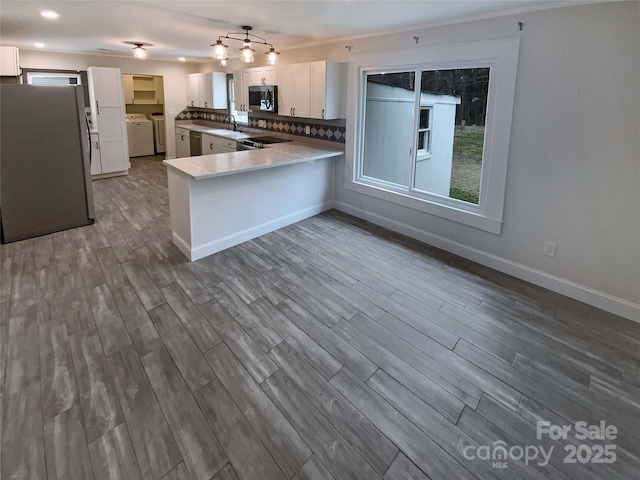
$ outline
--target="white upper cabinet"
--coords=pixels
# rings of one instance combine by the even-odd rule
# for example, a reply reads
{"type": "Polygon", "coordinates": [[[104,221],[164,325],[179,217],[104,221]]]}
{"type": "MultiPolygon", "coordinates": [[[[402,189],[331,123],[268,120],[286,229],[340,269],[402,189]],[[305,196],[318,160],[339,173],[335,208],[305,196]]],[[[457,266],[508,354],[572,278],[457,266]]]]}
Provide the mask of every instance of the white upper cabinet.
{"type": "Polygon", "coordinates": [[[205,73],[188,74],[186,87],[187,93],[187,106],[216,109],[222,109],[227,108],[227,90],[226,73],[222,72],[209,72],[205,73]]]}
{"type": "Polygon", "coordinates": [[[233,70],[234,86],[234,99],[233,99],[236,111],[248,111],[247,98],[247,87],[244,80],[244,74],[243,70],[233,70]]]}
{"type": "Polygon", "coordinates": [[[328,61],[311,62],[311,85],[310,89],[311,103],[311,107],[310,118],[323,119],[333,119],[346,118],[347,64],[328,61]]]}
{"type": "Polygon", "coordinates": [[[91,105],[97,108],[115,108],[124,107],[124,98],[121,73],[119,68],[95,67],[88,67],[89,91],[91,105]]]}
{"type": "Polygon", "coordinates": [[[303,117],[309,118],[311,112],[310,81],[310,63],[299,63],[301,64],[284,65],[279,67],[278,72],[278,114],[282,116],[303,117]]]}
{"type": "Polygon", "coordinates": [[[278,114],[282,116],[288,116],[318,119],[337,119],[346,117],[346,100],[347,64],[343,63],[324,61],[317,62],[283,65],[278,68],[278,114]]]}
{"type": "Polygon", "coordinates": [[[244,71],[250,74],[244,78],[250,83],[245,85],[246,87],[250,86],[263,85],[278,85],[278,70],[276,66],[269,66],[265,67],[251,68],[244,71]]]}
{"type": "Polygon", "coordinates": [[[17,47],[4,46],[0,46],[0,76],[12,76],[14,77],[20,75],[19,68],[19,51],[17,47]]]}
{"type": "Polygon", "coordinates": [[[200,98],[200,74],[188,74],[187,77],[186,82],[187,102],[187,106],[195,107],[199,106],[200,98]]]}
{"type": "Polygon", "coordinates": [[[278,74],[279,80],[277,96],[278,102],[278,115],[285,116],[293,116],[293,83],[294,79],[293,70],[293,65],[284,65],[278,67],[278,74]]]}

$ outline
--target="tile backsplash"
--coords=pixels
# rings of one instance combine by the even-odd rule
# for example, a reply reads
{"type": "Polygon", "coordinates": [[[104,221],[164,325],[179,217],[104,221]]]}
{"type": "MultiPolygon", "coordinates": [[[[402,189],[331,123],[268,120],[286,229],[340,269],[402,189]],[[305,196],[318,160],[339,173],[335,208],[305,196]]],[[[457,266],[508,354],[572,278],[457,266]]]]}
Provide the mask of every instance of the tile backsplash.
{"type": "MultiPolygon", "coordinates": [[[[274,115],[255,115],[249,114],[248,128],[258,128],[264,130],[293,135],[299,135],[307,138],[311,138],[339,143],[345,143],[345,120],[323,121],[308,119],[285,117],[274,115]],[[259,126],[259,120],[266,121],[266,127],[259,126]],[[305,127],[310,127],[310,134],[305,134],[305,127]]],[[[203,120],[223,123],[229,121],[229,116],[226,112],[207,109],[188,107],[176,116],[176,120],[203,120]]]]}

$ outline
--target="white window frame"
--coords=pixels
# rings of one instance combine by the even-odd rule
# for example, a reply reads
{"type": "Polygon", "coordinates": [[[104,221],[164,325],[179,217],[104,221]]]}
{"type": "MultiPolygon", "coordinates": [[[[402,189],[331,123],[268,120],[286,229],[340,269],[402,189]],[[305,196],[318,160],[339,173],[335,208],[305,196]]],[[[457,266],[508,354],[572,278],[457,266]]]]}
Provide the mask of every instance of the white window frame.
{"type": "MultiPolygon", "coordinates": [[[[433,105],[420,105],[420,112],[416,119],[416,123],[418,124],[416,136],[416,155],[414,161],[418,162],[430,159],[431,157],[432,126],[433,112],[433,105]],[[428,120],[429,118],[428,127],[426,128],[420,128],[419,124],[421,115],[423,110],[429,111],[428,120]],[[423,149],[418,149],[418,144],[420,135],[422,132],[426,132],[426,142],[427,148],[423,149]]],[[[412,179],[412,185],[414,182],[412,179]]]]}
{"type": "Polygon", "coordinates": [[[431,214],[496,234],[500,234],[503,218],[504,201],[511,125],[514,99],[519,47],[519,37],[509,39],[422,48],[407,50],[357,55],[352,56],[349,64],[347,125],[347,131],[354,133],[346,137],[345,188],[367,195],[431,214]],[[362,153],[364,149],[364,119],[366,74],[386,69],[397,71],[417,69],[453,69],[490,67],[490,77],[485,127],[485,139],[479,201],[478,205],[439,195],[402,188],[360,176],[362,153]]]}

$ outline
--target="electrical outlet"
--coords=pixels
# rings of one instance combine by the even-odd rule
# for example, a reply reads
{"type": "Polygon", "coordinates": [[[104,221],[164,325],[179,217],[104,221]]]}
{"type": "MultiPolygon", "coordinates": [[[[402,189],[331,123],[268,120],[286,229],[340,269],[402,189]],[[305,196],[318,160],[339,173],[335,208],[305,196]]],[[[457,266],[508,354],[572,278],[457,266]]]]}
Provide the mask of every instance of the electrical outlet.
{"type": "Polygon", "coordinates": [[[267,124],[266,120],[258,120],[258,127],[261,128],[266,128],[267,124]]]}
{"type": "Polygon", "coordinates": [[[305,126],[305,133],[306,135],[310,135],[310,126],[305,126]]]}
{"type": "Polygon", "coordinates": [[[544,255],[551,257],[555,257],[556,247],[556,243],[549,241],[545,241],[544,244],[543,251],[544,255]]]}

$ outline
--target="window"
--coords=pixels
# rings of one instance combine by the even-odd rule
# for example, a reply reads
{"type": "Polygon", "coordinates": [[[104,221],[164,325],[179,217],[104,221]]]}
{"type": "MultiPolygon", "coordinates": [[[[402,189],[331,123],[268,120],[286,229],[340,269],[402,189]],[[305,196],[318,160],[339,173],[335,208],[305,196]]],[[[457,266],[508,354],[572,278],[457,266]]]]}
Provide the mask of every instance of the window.
{"type": "Polygon", "coordinates": [[[356,133],[347,138],[347,167],[346,188],[496,233],[500,232],[505,191],[507,159],[519,39],[507,40],[354,56],[350,68],[351,102],[346,126],[356,133]]]}
{"type": "Polygon", "coordinates": [[[416,153],[416,161],[424,160],[430,158],[431,134],[431,113],[432,107],[427,107],[421,106],[418,125],[416,153]]]}
{"type": "Polygon", "coordinates": [[[71,85],[73,86],[82,84],[80,73],[51,73],[27,72],[27,83],[31,85],[44,86],[67,86],[71,85]]]}

